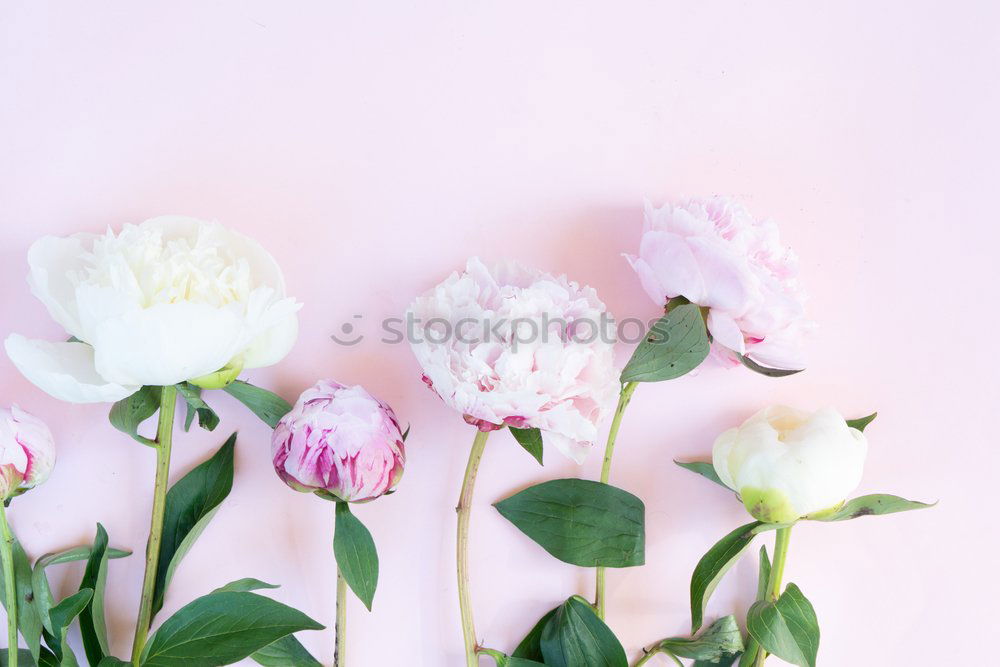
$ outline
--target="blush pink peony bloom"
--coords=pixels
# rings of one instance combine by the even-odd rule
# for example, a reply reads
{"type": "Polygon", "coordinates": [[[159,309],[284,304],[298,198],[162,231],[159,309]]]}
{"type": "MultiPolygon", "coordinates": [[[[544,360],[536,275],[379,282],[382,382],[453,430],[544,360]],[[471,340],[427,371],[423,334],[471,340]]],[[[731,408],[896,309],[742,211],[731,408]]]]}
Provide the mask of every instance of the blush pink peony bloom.
{"type": "Polygon", "coordinates": [[[778,229],[774,221],[754,219],[742,205],[728,198],[718,197],[705,200],[693,199],[677,205],[667,204],[658,210],[646,201],[643,233],[638,256],[626,255],[647,293],[661,307],[670,299],[680,296],[708,309],[707,324],[713,339],[713,357],[731,366],[738,363],[738,353],[763,366],[788,370],[801,369],[805,365],[801,350],[801,337],[811,325],[804,317],[804,296],[797,282],[797,259],[792,251],[780,243],[778,229]]]}
{"type": "Polygon", "coordinates": [[[326,491],[345,501],[360,502],[374,499],[394,489],[403,474],[405,459],[403,436],[394,413],[388,405],[371,395],[361,386],[349,387],[330,380],[322,380],[301,395],[292,410],[281,419],[274,431],[272,439],[273,464],[279,477],[293,489],[304,492],[326,491]]]}
{"type": "Polygon", "coordinates": [[[16,405],[12,405],[10,409],[0,409],[0,500],[6,500],[47,480],[55,464],[55,449],[52,435],[46,424],[36,417],[22,410],[16,405]]]}
{"type": "Polygon", "coordinates": [[[537,428],[545,431],[544,439],[575,461],[582,463],[597,437],[599,423],[610,412],[618,392],[617,373],[613,365],[613,336],[607,334],[610,316],[592,288],[513,263],[503,263],[489,270],[478,258],[469,259],[464,272],[457,272],[413,303],[409,315],[417,330],[411,346],[424,372],[424,381],[450,406],[481,430],[492,430],[507,425],[517,428],[537,428]]]}

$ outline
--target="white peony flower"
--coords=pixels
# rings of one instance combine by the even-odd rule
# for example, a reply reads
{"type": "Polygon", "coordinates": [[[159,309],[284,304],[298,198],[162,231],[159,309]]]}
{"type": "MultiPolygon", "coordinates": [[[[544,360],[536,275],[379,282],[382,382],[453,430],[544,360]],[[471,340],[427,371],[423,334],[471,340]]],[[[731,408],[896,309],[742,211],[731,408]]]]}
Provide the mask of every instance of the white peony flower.
{"type": "Polygon", "coordinates": [[[289,352],[297,336],[299,304],[285,294],[284,278],[276,262],[256,241],[220,225],[186,217],[163,216],[113,232],[41,238],[28,250],[29,284],[51,315],[76,342],[48,342],[11,334],[5,342],[7,354],[20,371],[35,384],[57,398],[76,403],[111,402],[122,399],[144,385],[169,385],[211,374],[223,368],[252,368],[273,365],[289,352]]]}
{"type": "Polygon", "coordinates": [[[758,520],[771,523],[790,523],[802,517],[837,508],[860,483],[867,453],[867,440],[861,431],[848,426],[843,416],[830,407],[809,413],[782,406],[773,406],[758,412],[737,428],[730,429],[718,437],[713,447],[713,465],[721,481],[739,494],[748,511],[758,520]]]}
{"type": "Polygon", "coordinates": [[[509,425],[516,428],[537,428],[545,431],[544,440],[578,463],[583,461],[597,437],[598,424],[610,412],[618,392],[617,373],[613,365],[613,340],[598,328],[609,323],[609,315],[593,289],[513,263],[503,263],[490,270],[478,258],[469,259],[465,272],[457,272],[413,303],[409,315],[418,327],[411,347],[424,371],[424,380],[450,406],[483,431],[509,425]]]}

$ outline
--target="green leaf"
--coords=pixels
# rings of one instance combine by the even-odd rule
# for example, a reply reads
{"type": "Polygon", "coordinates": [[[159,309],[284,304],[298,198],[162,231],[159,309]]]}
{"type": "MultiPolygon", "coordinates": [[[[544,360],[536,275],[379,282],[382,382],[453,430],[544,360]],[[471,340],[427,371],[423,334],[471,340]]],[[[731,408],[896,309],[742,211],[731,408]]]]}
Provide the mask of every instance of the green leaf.
{"type": "Polygon", "coordinates": [[[628,667],[626,654],[621,644],[612,632],[596,614],[590,604],[575,595],[560,606],[542,632],[540,643],[545,665],[552,667],[628,667]]]}
{"type": "Polygon", "coordinates": [[[364,524],[351,513],[348,502],[337,502],[335,513],[335,533],[333,545],[336,562],[346,582],[370,612],[377,584],[379,571],[379,561],[373,538],[364,524]]]}
{"type": "Polygon", "coordinates": [[[801,667],[815,667],[820,638],[820,631],[817,618],[813,607],[795,584],[789,584],[784,593],[775,601],[766,600],[757,602],[749,610],[747,618],[747,627],[752,637],[767,651],[786,661],[801,667]]]}
{"type": "Polygon", "coordinates": [[[217,588],[211,592],[246,592],[263,589],[276,589],[281,587],[278,585],[270,584],[254,578],[245,578],[233,581],[221,587],[217,588]]]}
{"type": "MultiPolygon", "coordinates": [[[[768,555],[766,546],[762,546],[760,550],[758,578],[756,601],[761,601],[767,599],[770,576],[771,564],[768,555]]],[[[747,638],[746,648],[740,660],[739,667],[753,667],[756,661],[757,655],[760,649],[759,643],[752,636],[747,638]]]]}
{"type": "Polygon", "coordinates": [[[266,667],[323,667],[321,663],[310,654],[294,635],[289,634],[252,654],[251,659],[266,667]]]}
{"type": "Polygon", "coordinates": [[[866,427],[877,417],[878,413],[874,412],[868,416],[856,419],[846,420],[848,426],[863,432],[866,427]]]}
{"type": "MultiPolygon", "coordinates": [[[[37,664],[38,667],[79,667],[79,664],[74,653],[68,649],[61,660],[53,653],[43,646],[37,664]]],[[[44,636],[47,642],[54,643],[55,639],[45,631],[44,636]]],[[[0,664],[7,665],[6,660],[0,664]]],[[[18,667],[23,667],[19,661],[18,667]]],[[[35,663],[28,662],[29,665],[34,665],[35,663]]]]}
{"type": "Polygon", "coordinates": [[[719,541],[701,558],[692,575],[690,590],[690,597],[692,621],[692,633],[696,633],[702,626],[706,607],[710,597],[721,580],[750,545],[756,534],[754,530],[763,524],[755,521],[737,528],[719,541]]]}
{"type": "Polygon", "coordinates": [[[269,391],[243,381],[237,380],[226,386],[224,390],[246,406],[256,415],[273,429],[281,418],[291,410],[292,406],[279,396],[269,391]]]}
{"type": "Polygon", "coordinates": [[[194,468],[177,482],[168,492],[166,498],[162,536],[156,578],[154,586],[152,611],[154,615],[162,608],[165,592],[179,564],[216,513],[220,505],[232,490],[234,467],[234,451],[237,433],[233,433],[214,455],[194,468]]]}
{"type": "Polygon", "coordinates": [[[758,581],[756,601],[760,601],[765,599],[767,595],[769,582],[770,578],[771,564],[769,559],[766,545],[763,545],[760,550],[759,557],[758,581]]]}
{"type": "Polygon", "coordinates": [[[127,667],[131,665],[131,663],[127,661],[122,660],[113,656],[107,656],[99,663],[98,667],[127,667]]]}
{"type": "Polygon", "coordinates": [[[730,667],[740,656],[740,654],[735,654],[731,656],[724,657],[717,661],[699,660],[692,663],[691,667],[730,667]]]}
{"type": "Polygon", "coordinates": [[[730,491],[732,491],[719,477],[714,468],[712,462],[682,462],[674,460],[674,464],[700,475],[730,491]]]}
{"type": "Polygon", "coordinates": [[[499,651],[484,649],[480,649],[480,655],[486,654],[493,658],[497,667],[545,667],[543,663],[517,657],[509,657],[499,651]]]}
{"type": "MultiPolygon", "coordinates": [[[[38,658],[43,627],[38,611],[34,593],[32,588],[31,565],[21,544],[15,536],[12,551],[17,599],[17,616],[18,628],[34,660],[38,658]]],[[[4,590],[6,580],[0,567],[0,591],[4,590]]],[[[0,600],[5,608],[7,604],[6,597],[0,594],[0,600]]]]}
{"type": "Polygon", "coordinates": [[[52,607],[50,611],[50,617],[54,632],[50,633],[52,641],[46,641],[53,653],[58,664],[64,664],[64,660],[72,664],[76,664],[76,660],[66,641],[66,635],[70,624],[87,606],[91,601],[94,590],[85,588],[63,600],[58,604],[52,607]]]}
{"type": "Polygon", "coordinates": [[[710,347],[706,325],[698,305],[688,303],[674,307],[654,324],[644,339],[638,346],[621,374],[621,382],[653,382],[673,379],[685,375],[702,363],[708,355],[710,347]]]}
{"type": "Polygon", "coordinates": [[[807,519],[828,522],[849,520],[867,516],[882,515],[929,508],[935,505],[914,501],[910,501],[894,495],[877,494],[859,497],[848,501],[838,510],[829,514],[823,514],[806,517],[807,519]]]}
{"type": "MultiPolygon", "coordinates": [[[[35,660],[30,651],[26,649],[18,649],[18,663],[19,667],[30,667],[35,664],[35,660]]],[[[8,657],[6,648],[0,650],[0,667],[7,667],[8,663],[8,657]]]]}
{"type": "Polygon", "coordinates": [[[303,630],[322,630],[323,626],[297,610],[258,594],[249,592],[219,592],[205,595],[184,606],[162,624],[144,649],[140,663],[144,667],[178,667],[227,665],[243,659],[287,635],[303,630]]]}
{"type": "Polygon", "coordinates": [[[589,480],[575,479],[558,479],[534,485],[494,505],[501,514],[553,556],[564,562],[584,567],[603,566],[617,568],[644,565],[644,505],[638,497],[614,486],[589,480]]]}
{"type": "Polygon", "coordinates": [[[219,423],[219,417],[214,411],[201,397],[201,388],[188,383],[183,382],[176,385],[179,394],[184,398],[187,405],[187,410],[185,418],[184,430],[188,431],[196,414],[198,418],[199,426],[204,429],[210,431],[214,430],[219,423]]]}
{"type": "Polygon", "coordinates": [[[700,635],[694,638],[670,638],[659,642],[658,647],[678,657],[715,662],[734,656],[744,650],[741,632],[734,616],[730,615],[716,621],[700,635]]]}
{"type": "Polygon", "coordinates": [[[127,434],[140,443],[151,446],[155,444],[155,441],[138,434],[138,427],[147,419],[153,416],[159,408],[161,399],[161,388],[157,386],[143,386],[133,394],[113,404],[109,414],[109,420],[115,428],[127,434]]]}
{"type": "Polygon", "coordinates": [[[519,444],[542,465],[543,463],[543,443],[540,429],[534,428],[527,428],[523,429],[510,427],[510,431],[519,444]]]}
{"type": "MultiPolygon", "coordinates": [[[[47,578],[46,569],[50,566],[63,563],[86,560],[90,557],[92,550],[91,546],[85,545],[68,549],[61,552],[46,554],[37,560],[31,574],[31,586],[38,615],[44,627],[50,634],[55,632],[50,622],[49,611],[55,604],[47,578]]],[[[109,559],[121,558],[131,555],[130,551],[108,548],[107,553],[109,559]]]]}
{"type": "Polygon", "coordinates": [[[757,659],[757,655],[760,649],[756,640],[751,637],[748,637],[747,642],[747,649],[740,657],[740,662],[738,663],[738,667],[754,667],[757,659]]]}
{"type": "Polygon", "coordinates": [[[519,644],[511,656],[536,661],[540,661],[544,660],[541,650],[540,643],[542,632],[548,623],[558,610],[558,606],[544,615],[529,632],[519,644]]]}
{"type": "Polygon", "coordinates": [[[784,377],[799,373],[805,369],[779,369],[763,366],[755,362],[745,355],[736,354],[740,361],[744,366],[757,373],[770,377],[784,377]]]}
{"type": "Polygon", "coordinates": [[[108,655],[108,642],[104,602],[104,592],[107,573],[108,553],[107,555],[108,535],[102,524],[98,523],[97,530],[92,549],[81,582],[79,590],[90,589],[93,593],[90,603],[80,614],[80,626],[85,652],[89,663],[93,665],[98,664],[108,655]]]}

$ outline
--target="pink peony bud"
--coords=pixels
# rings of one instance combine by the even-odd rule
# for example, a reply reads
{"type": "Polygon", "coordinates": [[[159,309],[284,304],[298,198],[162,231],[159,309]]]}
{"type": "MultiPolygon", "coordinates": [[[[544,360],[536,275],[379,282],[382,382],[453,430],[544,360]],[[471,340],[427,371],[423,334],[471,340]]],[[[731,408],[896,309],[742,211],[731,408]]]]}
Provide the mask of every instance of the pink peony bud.
{"type": "Polygon", "coordinates": [[[393,490],[402,476],[405,460],[403,437],[397,420],[391,408],[359,386],[347,387],[331,380],[322,380],[301,395],[291,411],[281,419],[274,431],[272,441],[273,464],[279,477],[293,489],[304,492],[326,491],[345,501],[356,502],[371,500],[393,490]]]}
{"type": "Polygon", "coordinates": [[[47,425],[36,417],[22,410],[15,404],[9,410],[0,408],[0,499],[4,500],[30,489],[46,480],[50,474],[55,462],[55,451],[53,437],[47,425]]]}

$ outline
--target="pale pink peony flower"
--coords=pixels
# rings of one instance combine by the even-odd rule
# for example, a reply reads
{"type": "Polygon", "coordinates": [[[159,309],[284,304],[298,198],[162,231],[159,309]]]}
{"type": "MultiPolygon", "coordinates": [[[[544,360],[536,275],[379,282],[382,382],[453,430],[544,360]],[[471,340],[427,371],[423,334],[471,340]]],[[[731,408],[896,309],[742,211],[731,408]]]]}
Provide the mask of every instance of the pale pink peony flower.
{"type": "Polygon", "coordinates": [[[36,417],[22,410],[15,404],[9,410],[0,408],[0,501],[27,490],[47,480],[55,464],[55,450],[53,437],[47,425],[36,417]]]}
{"type": "Polygon", "coordinates": [[[613,365],[613,336],[609,335],[610,316],[592,288],[513,263],[502,263],[490,270],[478,258],[471,258],[463,272],[457,272],[413,303],[409,315],[417,326],[412,348],[424,372],[424,381],[449,405],[482,431],[505,426],[542,429],[544,440],[578,463],[583,461],[598,436],[598,425],[611,410],[618,392],[617,373],[613,365]]]}
{"type": "Polygon", "coordinates": [[[801,350],[801,337],[811,326],[804,316],[804,296],[797,282],[797,258],[791,249],[781,244],[777,225],[771,220],[755,220],[740,203],[724,196],[705,200],[692,199],[677,205],[667,204],[658,209],[645,202],[644,229],[638,256],[626,255],[647,293],[661,307],[670,299],[680,296],[708,309],[707,324],[713,339],[712,356],[729,365],[738,365],[738,353],[763,366],[786,370],[801,369],[805,365],[801,350]]]}
{"type": "Polygon", "coordinates": [[[388,405],[371,395],[361,386],[348,387],[331,380],[322,380],[301,395],[292,410],[281,419],[274,431],[272,439],[273,464],[279,477],[293,489],[304,492],[326,491],[345,501],[356,502],[371,500],[393,490],[402,476],[405,462],[403,436],[394,413],[388,405]]]}

